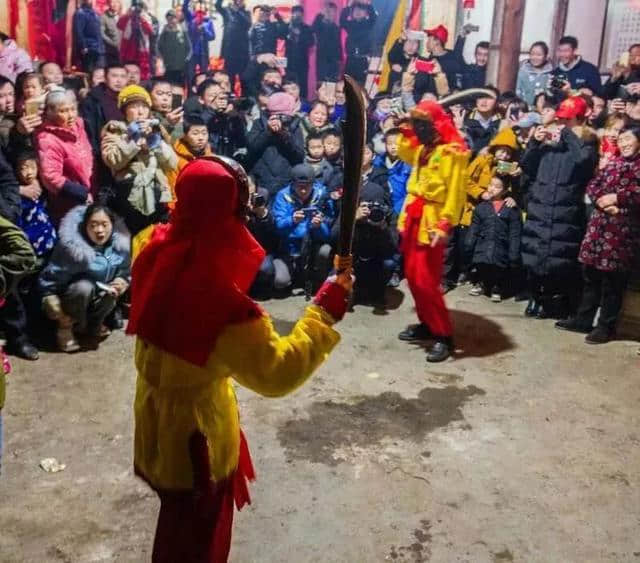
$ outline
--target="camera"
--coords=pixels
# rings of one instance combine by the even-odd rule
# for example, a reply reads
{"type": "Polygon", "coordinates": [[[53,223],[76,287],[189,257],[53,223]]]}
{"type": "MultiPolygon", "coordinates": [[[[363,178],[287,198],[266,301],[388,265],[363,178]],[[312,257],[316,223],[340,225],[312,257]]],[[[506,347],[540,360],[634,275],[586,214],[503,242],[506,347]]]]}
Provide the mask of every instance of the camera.
{"type": "Polygon", "coordinates": [[[302,208],[301,210],[305,215],[305,219],[309,219],[314,217],[313,216],[320,212],[319,208],[314,206],[312,207],[302,208]]]}
{"type": "Polygon", "coordinates": [[[257,208],[264,207],[266,204],[266,200],[265,196],[256,192],[252,194],[251,199],[251,204],[253,208],[257,208]]]}
{"type": "Polygon", "coordinates": [[[374,225],[380,225],[385,222],[390,212],[389,206],[379,202],[364,202],[370,210],[370,213],[368,218],[368,222],[374,225]]]}
{"type": "Polygon", "coordinates": [[[563,74],[559,74],[557,75],[552,75],[550,83],[550,88],[560,90],[564,88],[569,81],[567,76],[563,74]]]}

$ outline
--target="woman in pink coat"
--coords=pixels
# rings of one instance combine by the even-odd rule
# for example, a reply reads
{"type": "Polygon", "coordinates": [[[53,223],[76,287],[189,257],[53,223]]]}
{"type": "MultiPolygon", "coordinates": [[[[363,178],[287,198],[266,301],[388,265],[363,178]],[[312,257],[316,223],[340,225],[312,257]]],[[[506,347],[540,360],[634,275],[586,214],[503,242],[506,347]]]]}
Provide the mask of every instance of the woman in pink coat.
{"type": "Polygon", "coordinates": [[[92,184],[93,158],[91,146],[85,131],[83,120],[77,116],[77,102],[72,91],[56,90],[49,93],[46,98],[43,124],[36,130],[35,137],[40,163],[40,172],[43,183],[49,194],[49,207],[51,216],[56,226],[68,210],[80,204],[89,204],[93,202],[92,184]]]}

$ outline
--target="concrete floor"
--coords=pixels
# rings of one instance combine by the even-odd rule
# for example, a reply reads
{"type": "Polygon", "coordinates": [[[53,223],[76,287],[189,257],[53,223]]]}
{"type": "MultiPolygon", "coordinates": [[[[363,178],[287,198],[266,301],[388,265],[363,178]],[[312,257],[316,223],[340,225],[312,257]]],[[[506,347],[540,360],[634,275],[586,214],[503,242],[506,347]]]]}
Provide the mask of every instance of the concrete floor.
{"type": "MultiPolygon", "coordinates": [[[[339,327],[344,339],[329,361],[305,387],[286,399],[268,400],[239,389],[241,416],[259,476],[252,488],[253,505],[237,515],[231,560],[237,562],[456,562],[557,562],[640,561],[640,378],[638,344],[622,341],[602,347],[588,347],[581,336],[554,331],[551,321],[525,320],[519,303],[494,304],[483,298],[469,297],[463,287],[447,297],[457,325],[458,360],[427,367],[423,349],[398,342],[395,334],[413,319],[410,298],[384,317],[373,314],[371,309],[358,307],[339,327]]],[[[132,341],[120,333],[111,337],[99,351],[72,356],[47,354],[36,364],[15,361],[6,403],[4,475],[0,479],[0,562],[148,561],[158,503],[152,493],[131,474],[132,401],[135,377],[131,356],[132,341]],[[55,457],[68,468],[59,474],[46,474],[37,465],[45,457],[55,457]]],[[[285,331],[305,304],[297,298],[265,305],[285,331]]]]}

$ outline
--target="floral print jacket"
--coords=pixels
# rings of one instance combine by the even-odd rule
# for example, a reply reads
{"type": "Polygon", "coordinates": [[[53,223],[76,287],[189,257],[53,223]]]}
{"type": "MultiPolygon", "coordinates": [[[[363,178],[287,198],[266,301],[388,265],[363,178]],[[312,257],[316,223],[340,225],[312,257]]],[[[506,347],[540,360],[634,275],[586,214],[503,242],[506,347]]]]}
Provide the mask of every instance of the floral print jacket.
{"type": "Polygon", "coordinates": [[[640,153],[629,159],[619,157],[614,160],[593,179],[587,188],[587,192],[592,201],[596,201],[602,196],[609,194],[617,194],[619,213],[610,215],[597,208],[593,211],[580,251],[579,260],[584,264],[602,271],[628,271],[632,269],[634,258],[640,244],[640,153]]]}

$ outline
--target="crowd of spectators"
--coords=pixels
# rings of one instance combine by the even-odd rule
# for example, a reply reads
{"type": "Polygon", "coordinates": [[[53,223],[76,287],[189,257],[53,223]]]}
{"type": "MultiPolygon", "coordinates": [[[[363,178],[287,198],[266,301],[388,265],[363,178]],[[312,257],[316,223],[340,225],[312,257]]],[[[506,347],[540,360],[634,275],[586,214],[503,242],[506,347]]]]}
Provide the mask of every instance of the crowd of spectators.
{"type": "MultiPolygon", "coordinates": [[[[35,63],[6,35],[0,32],[0,217],[20,229],[33,250],[35,267],[6,286],[0,324],[9,352],[30,360],[38,359],[38,348],[50,344],[67,353],[94,346],[122,325],[127,314],[131,247],[137,235],[155,223],[169,221],[176,198],[174,189],[180,170],[190,161],[213,153],[232,158],[244,165],[252,180],[247,225],[268,254],[251,291],[256,298],[283,297],[298,289],[310,295],[330,271],[336,243],[343,179],[341,120],[346,112],[342,69],[364,83],[369,66],[376,13],[369,1],[353,1],[339,13],[331,1],[310,26],[304,23],[302,6],[293,8],[288,22],[266,5],[247,12],[243,0],[214,4],[224,20],[221,64],[211,65],[209,42],[220,32],[203,4],[186,2],[166,13],[164,26],[137,0],[123,13],[119,0],[112,0],[101,16],[84,0],[74,16],[74,46],[84,74],[64,72],[54,61],[35,63]],[[309,88],[309,50],[318,43],[316,61],[317,88],[309,88]],[[345,54],[340,40],[341,30],[347,33],[345,54]],[[286,56],[278,56],[280,40],[286,56]]],[[[640,239],[640,44],[630,47],[627,64],[618,64],[605,82],[595,66],[580,57],[576,38],[564,36],[556,47],[557,65],[546,43],[536,41],[520,68],[515,92],[500,92],[485,83],[489,44],[478,42],[473,63],[461,55],[471,28],[463,28],[452,51],[446,49],[449,31],[442,25],[426,31],[426,46],[405,32],[387,54],[391,72],[388,88],[370,99],[361,199],[355,229],[355,302],[384,307],[386,288],[399,286],[404,274],[396,223],[413,169],[398,158],[398,145],[410,110],[422,99],[435,99],[461,89],[484,86],[486,93],[448,108],[473,155],[467,173],[467,203],[459,225],[449,238],[442,292],[467,283],[471,295],[528,300],[526,316],[558,319],[557,328],[588,333],[587,342],[602,343],[612,339],[640,239]]]]}

